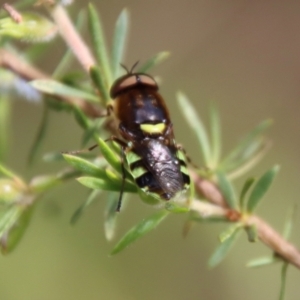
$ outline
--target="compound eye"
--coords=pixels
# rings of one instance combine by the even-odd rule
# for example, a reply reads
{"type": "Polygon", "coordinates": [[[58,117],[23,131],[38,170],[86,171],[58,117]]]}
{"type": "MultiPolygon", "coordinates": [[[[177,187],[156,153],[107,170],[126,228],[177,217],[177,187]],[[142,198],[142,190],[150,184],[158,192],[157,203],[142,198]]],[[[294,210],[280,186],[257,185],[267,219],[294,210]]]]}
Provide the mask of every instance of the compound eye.
{"type": "Polygon", "coordinates": [[[124,89],[128,88],[137,84],[137,79],[135,75],[132,75],[126,78],[122,81],[121,81],[119,85],[119,89],[120,91],[124,89]]]}
{"type": "Polygon", "coordinates": [[[154,86],[153,87],[157,88],[157,84],[155,80],[151,77],[149,75],[141,74],[136,74],[136,79],[138,83],[150,86],[154,86]]]}
{"type": "Polygon", "coordinates": [[[113,85],[110,92],[110,95],[112,99],[116,98],[117,95],[127,89],[132,87],[145,86],[149,86],[155,88],[157,91],[158,87],[157,84],[154,79],[150,76],[145,74],[139,74],[138,73],[134,74],[126,75],[118,79],[113,85]]]}

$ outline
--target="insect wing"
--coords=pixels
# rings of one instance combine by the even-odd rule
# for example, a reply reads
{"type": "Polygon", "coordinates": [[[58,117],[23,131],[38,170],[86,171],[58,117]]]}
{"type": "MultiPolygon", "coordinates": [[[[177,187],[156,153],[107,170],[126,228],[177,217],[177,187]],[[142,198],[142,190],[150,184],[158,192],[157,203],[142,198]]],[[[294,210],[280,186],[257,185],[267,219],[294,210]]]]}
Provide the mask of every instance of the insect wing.
{"type": "Polygon", "coordinates": [[[149,171],[153,176],[158,185],[161,190],[161,196],[167,200],[173,198],[178,192],[182,190],[183,186],[183,179],[180,171],[180,167],[179,162],[175,155],[172,153],[171,149],[162,142],[157,140],[150,139],[147,144],[146,153],[144,153],[145,157],[144,163],[149,171]]]}

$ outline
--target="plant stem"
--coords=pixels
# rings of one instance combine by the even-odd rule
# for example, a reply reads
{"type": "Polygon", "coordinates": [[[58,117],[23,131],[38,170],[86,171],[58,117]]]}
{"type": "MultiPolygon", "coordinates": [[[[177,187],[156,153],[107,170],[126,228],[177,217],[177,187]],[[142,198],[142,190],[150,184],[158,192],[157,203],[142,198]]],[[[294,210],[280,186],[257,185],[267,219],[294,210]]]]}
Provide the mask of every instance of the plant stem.
{"type": "Polygon", "coordinates": [[[74,54],[85,70],[85,71],[89,72],[90,68],[96,65],[95,60],[86,44],[85,44],[80,36],[76,30],[75,26],[74,26],[64,8],[60,5],[56,5],[53,7],[48,7],[49,12],[54,20],[58,28],[59,33],[70,48],[74,54]]]}
{"type": "MultiPolygon", "coordinates": [[[[10,70],[17,75],[28,81],[39,79],[51,79],[51,76],[43,72],[31,64],[29,64],[18,56],[14,54],[3,48],[0,48],[0,67],[10,70]]],[[[92,118],[97,118],[103,116],[103,112],[97,107],[81,99],[72,97],[67,97],[59,96],[61,97],[55,96],[57,97],[51,96],[55,99],[59,101],[63,101],[73,106],[77,106],[88,116],[92,118]]]]}
{"type": "Polygon", "coordinates": [[[230,221],[239,222],[243,222],[246,227],[251,226],[255,226],[257,230],[258,238],[275,253],[285,260],[287,262],[292,264],[300,270],[300,252],[295,246],[287,241],[266,222],[256,215],[252,215],[244,217],[238,212],[235,213],[236,219],[232,219],[233,212],[227,207],[223,196],[218,188],[214,183],[199,177],[196,173],[192,172],[192,177],[195,183],[196,190],[202,195],[204,195],[207,200],[215,205],[203,206],[201,202],[195,199],[191,205],[191,210],[199,213],[203,217],[213,215],[226,216],[230,221]]]}

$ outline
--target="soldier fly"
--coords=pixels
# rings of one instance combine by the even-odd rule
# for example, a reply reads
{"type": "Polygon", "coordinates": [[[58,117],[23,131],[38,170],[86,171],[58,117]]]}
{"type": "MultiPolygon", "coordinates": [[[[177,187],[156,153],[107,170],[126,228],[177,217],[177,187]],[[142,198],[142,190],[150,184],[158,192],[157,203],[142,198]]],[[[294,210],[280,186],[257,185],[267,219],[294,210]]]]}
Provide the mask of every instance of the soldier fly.
{"type": "MultiPolygon", "coordinates": [[[[164,100],[158,91],[158,86],[154,78],[147,74],[143,73],[133,73],[136,63],[130,71],[125,68],[127,74],[117,79],[112,86],[110,92],[110,96],[113,100],[113,105],[108,107],[108,114],[113,111],[118,123],[118,131],[121,138],[112,136],[110,139],[118,143],[121,147],[121,153],[123,176],[123,186],[125,179],[125,168],[124,163],[126,163],[126,168],[132,176],[141,191],[140,195],[145,198],[151,196],[157,203],[161,200],[169,200],[174,198],[183,191],[188,189],[190,182],[183,151],[175,142],[172,123],[170,119],[169,112],[164,100]]],[[[116,211],[120,211],[123,192],[123,188],[122,187],[118,204],[116,211]]]]}

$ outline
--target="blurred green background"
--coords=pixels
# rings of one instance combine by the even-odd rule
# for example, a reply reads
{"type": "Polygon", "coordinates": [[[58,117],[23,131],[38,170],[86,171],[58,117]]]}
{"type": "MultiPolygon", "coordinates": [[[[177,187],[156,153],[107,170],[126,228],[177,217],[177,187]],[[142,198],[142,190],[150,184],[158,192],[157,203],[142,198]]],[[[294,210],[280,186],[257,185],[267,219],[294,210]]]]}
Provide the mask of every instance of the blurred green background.
{"type": "MultiPolygon", "coordinates": [[[[104,23],[108,40],[112,36],[115,20],[124,6],[129,9],[131,17],[130,39],[125,64],[130,66],[138,60],[143,61],[161,50],[170,50],[173,56],[151,73],[162,78],[161,90],[171,111],[177,141],[183,144],[194,161],[201,166],[200,153],[193,134],[189,130],[176,104],[175,94],[179,89],[184,91],[192,100],[200,115],[206,122],[210,103],[215,101],[221,113],[223,131],[224,153],[228,152],[242,136],[262,120],[271,117],[275,122],[269,135],[275,145],[258,167],[251,171],[251,176],[258,176],[277,162],[282,166],[280,174],[257,212],[278,230],[282,229],[286,212],[289,206],[299,202],[300,146],[300,87],[299,83],[300,63],[300,1],[244,1],[240,0],[164,1],[131,1],[103,0],[96,3],[104,23]]],[[[217,237],[225,225],[205,224],[195,226],[185,240],[181,234],[184,216],[174,215],[147,236],[115,257],[108,257],[113,244],[105,240],[103,229],[103,217],[104,201],[98,201],[83,217],[74,228],[68,223],[74,210],[87,198],[88,190],[74,182],[52,192],[41,200],[28,232],[15,252],[6,257],[0,256],[0,300],[32,300],[107,299],[111,300],[160,299],[244,299],[278,299],[280,283],[280,265],[255,270],[245,269],[245,263],[250,259],[271,253],[268,249],[259,243],[249,244],[244,234],[226,260],[216,269],[208,270],[207,261],[218,242],[217,237]]],[[[42,105],[34,105],[24,101],[13,101],[10,147],[8,165],[28,179],[34,174],[54,172],[65,164],[49,165],[40,160],[30,171],[26,166],[26,159],[42,115],[42,105]]],[[[82,132],[69,114],[51,112],[49,131],[43,147],[43,152],[78,149],[82,132]]],[[[120,215],[118,237],[143,218],[153,213],[153,208],[144,205],[134,197],[120,215]]],[[[46,59],[39,61],[39,65],[50,73],[67,48],[57,37],[46,59]]],[[[299,299],[300,272],[292,266],[288,271],[287,299],[299,299]]],[[[71,9],[74,21],[80,9],[87,5],[86,1],[77,1],[71,9]]],[[[300,244],[298,229],[300,224],[298,216],[291,239],[296,245],[300,244]]],[[[237,181],[237,188],[241,187],[242,181],[237,181]]]]}

